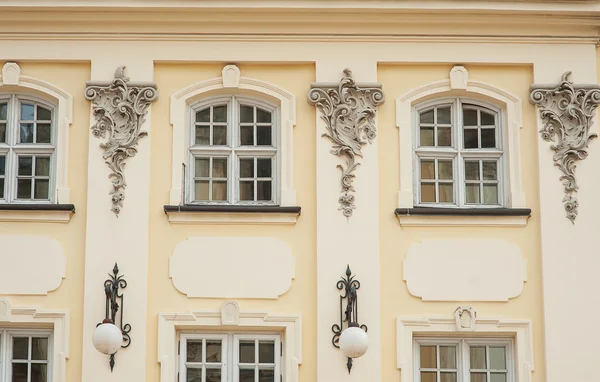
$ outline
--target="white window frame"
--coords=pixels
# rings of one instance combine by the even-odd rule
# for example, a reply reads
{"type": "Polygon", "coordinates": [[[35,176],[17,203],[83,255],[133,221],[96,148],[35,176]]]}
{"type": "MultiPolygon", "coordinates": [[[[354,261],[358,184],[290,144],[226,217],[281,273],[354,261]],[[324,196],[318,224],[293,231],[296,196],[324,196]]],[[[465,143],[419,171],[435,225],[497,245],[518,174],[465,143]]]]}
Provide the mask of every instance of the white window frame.
{"type": "Polygon", "coordinates": [[[185,196],[186,204],[213,205],[280,205],[280,195],[281,164],[280,155],[280,132],[279,108],[275,105],[259,99],[243,96],[230,95],[226,96],[208,98],[191,106],[189,118],[189,156],[185,182],[185,196]],[[194,178],[195,174],[195,157],[224,157],[228,158],[227,201],[201,201],[195,200],[194,178]],[[239,186],[240,172],[239,159],[245,157],[259,157],[272,158],[271,195],[271,201],[241,201],[239,197],[239,186]],[[239,114],[240,105],[257,107],[271,112],[271,132],[272,146],[241,146],[239,142],[240,137],[239,114]],[[205,145],[195,145],[195,113],[210,106],[220,106],[227,105],[227,146],[205,145]]]}
{"type": "MultiPolygon", "coordinates": [[[[240,340],[252,340],[257,341],[266,340],[274,342],[275,358],[274,369],[275,381],[279,381],[282,379],[281,366],[282,362],[281,347],[281,336],[278,334],[271,334],[259,333],[255,334],[235,332],[218,333],[199,333],[181,332],[179,342],[179,382],[185,382],[187,377],[187,342],[191,340],[203,340],[203,358],[206,354],[205,347],[205,340],[222,340],[221,377],[222,382],[239,382],[239,344],[240,340]]],[[[258,362],[254,362],[255,374],[260,368],[258,362]]],[[[206,363],[203,361],[203,380],[205,377],[204,367],[206,363]]],[[[258,347],[255,347],[256,357],[258,357],[258,347]]],[[[250,366],[250,364],[244,364],[244,366],[250,366]]]]}
{"type": "Polygon", "coordinates": [[[413,120],[412,124],[414,131],[413,150],[414,176],[413,174],[414,205],[421,207],[448,208],[498,208],[506,206],[509,202],[505,199],[509,185],[509,177],[504,165],[504,149],[505,133],[503,111],[499,108],[491,104],[467,97],[444,97],[417,104],[413,110],[413,120]],[[466,204],[465,170],[464,164],[467,159],[497,161],[498,204],[466,204]],[[479,109],[484,109],[494,114],[496,119],[496,125],[495,129],[497,148],[489,149],[464,149],[462,108],[464,104],[472,105],[479,109]],[[421,202],[421,164],[421,160],[436,160],[435,166],[437,175],[437,162],[439,160],[452,160],[453,176],[453,195],[454,203],[442,202],[421,202]],[[432,107],[451,106],[452,142],[451,147],[432,147],[420,146],[420,113],[432,107]]]}
{"type": "MultiPolygon", "coordinates": [[[[5,156],[6,160],[4,192],[4,198],[0,199],[0,204],[53,204],[56,200],[56,177],[57,172],[56,167],[57,118],[57,106],[41,98],[25,94],[17,93],[0,93],[0,103],[8,102],[8,111],[6,127],[6,143],[0,143],[0,155],[5,156]],[[49,180],[48,199],[17,199],[18,161],[19,156],[32,156],[35,158],[37,155],[50,157],[49,180]],[[20,115],[21,103],[33,103],[34,107],[38,105],[42,106],[50,110],[52,114],[51,119],[51,141],[49,144],[29,143],[19,143],[20,123],[20,115]]],[[[35,164],[32,164],[32,172],[34,170],[35,164]]],[[[35,177],[34,171],[31,176],[35,177]]],[[[31,192],[34,192],[33,187],[31,192]]]]}
{"type": "MultiPolygon", "coordinates": [[[[48,359],[45,363],[47,366],[47,382],[52,382],[53,370],[53,336],[51,331],[45,330],[38,330],[30,329],[26,330],[22,329],[13,329],[0,327],[0,381],[4,375],[5,381],[12,381],[12,358],[13,350],[12,341],[14,337],[25,337],[29,338],[33,337],[44,338],[48,338],[48,359]]],[[[30,371],[30,365],[33,363],[43,363],[28,361],[28,375],[31,376],[30,371]]],[[[29,344],[29,353],[31,353],[31,347],[29,344]]]]}
{"type": "MultiPolygon", "coordinates": [[[[420,346],[456,346],[457,356],[457,382],[471,382],[470,375],[471,370],[470,365],[470,346],[486,346],[486,365],[488,365],[486,372],[488,381],[491,372],[489,368],[489,346],[505,347],[506,360],[506,382],[516,382],[515,378],[514,363],[514,351],[512,339],[508,338],[462,337],[451,338],[429,337],[416,337],[414,340],[414,382],[421,382],[420,373],[420,346]]],[[[436,368],[438,379],[439,382],[440,370],[436,368]]],[[[439,363],[439,352],[438,354],[438,365],[439,363]]]]}

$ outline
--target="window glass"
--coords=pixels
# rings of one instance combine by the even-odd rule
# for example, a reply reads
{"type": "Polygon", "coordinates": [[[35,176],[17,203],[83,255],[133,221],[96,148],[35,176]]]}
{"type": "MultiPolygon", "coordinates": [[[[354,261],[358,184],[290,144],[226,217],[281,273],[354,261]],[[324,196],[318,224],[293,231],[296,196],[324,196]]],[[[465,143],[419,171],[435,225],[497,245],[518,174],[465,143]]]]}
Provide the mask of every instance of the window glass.
{"type": "Polygon", "coordinates": [[[48,337],[36,336],[32,336],[12,335],[11,350],[12,355],[10,365],[11,382],[49,382],[49,377],[48,369],[49,365],[49,341],[48,337]]]}

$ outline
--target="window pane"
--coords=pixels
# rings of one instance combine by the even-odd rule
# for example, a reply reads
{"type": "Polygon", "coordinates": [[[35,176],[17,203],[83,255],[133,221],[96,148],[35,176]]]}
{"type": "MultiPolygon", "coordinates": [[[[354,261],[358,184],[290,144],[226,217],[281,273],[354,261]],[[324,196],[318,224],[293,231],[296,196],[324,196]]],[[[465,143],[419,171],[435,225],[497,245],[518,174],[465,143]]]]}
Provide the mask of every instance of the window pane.
{"type": "Polygon", "coordinates": [[[0,178],[0,199],[3,199],[4,197],[4,187],[5,183],[4,178],[0,178]]]}
{"type": "Polygon", "coordinates": [[[32,340],[32,360],[48,360],[48,338],[35,338],[35,336],[32,340]]]}
{"type": "Polygon", "coordinates": [[[262,146],[267,146],[272,145],[272,127],[270,126],[258,126],[257,129],[257,145],[262,146]]]}
{"type": "Polygon", "coordinates": [[[258,108],[257,109],[257,122],[260,123],[270,123],[271,121],[271,112],[258,108]]]}
{"type": "Polygon", "coordinates": [[[455,373],[443,373],[442,371],[440,381],[443,382],[456,382],[457,380],[457,374],[455,373]]]}
{"type": "Polygon", "coordinates": [[[483,190],[484,204],[498,204],[498,196],[497,185],[484,184],[483,186],[483,190]]]}
{"type": "MultiPolygon", "coordinates": [[[[187,353],[187,362],[202,362],[202,340],[198,340],[200,341],[188,341],[186,345],[187,353]]],[[[188,371],[188,376],[189,374],[189,369],[188,371]]]]}
{"type": "MultiPolygon", "coordinates": [[[[440,346],[440,368],[447,369],[456,369],[456,346],[440,346]]],[[[442,379],[443,382],[443,376],[442,379]]]]}
{"type": "Polygon", "coordinates": [[[505,373],[491,373],[491,382],[505,382],[507,381],[507,377],[505,373]]]}
{"type": "Polygon", "coordinates": [[[20,143],[33,143],[33,123],[21,123],[20,126],[20,143]]]}
{"type": "Polygon", "coordinates": [[[466,126],[478,126],[477,117],[477,110],[475,110],[463,109],[463,125],[466,126]]]}
{"type": "Polygon", "coordinates": [[[495,129],[481,129],[481,147],[484,148],[495,148],[496,146],[495,133],[495,129]]]}
{"type": "Polygon", "coordinates": [[[5,169],[6,157],[4,156],[0,156],[0,176],[4,176],[5,174],[5,169]]]}
{"type": "Polygon", "coordinates": [[[479,184],[467,184],[466,187],[466,203],[473,204],[479,204],[480,202],[480,192],[479,194],[480,189],[479,184]]]}
{"type": "Polygon", "coordinates": [[[216,122],[227,122],[227,107],[228,106],[225,105],[221,106],[213,107],[213,121],[216,122]]]}
{"type": "Polygon", "coordinates": [[[254,369],[249,370],[247,369],[243,369],[239,371],[239,382],[254,382],[255,380],[255,373],[254,369]]]}
{"type": "Polygon", "coordinates": [[[227,158],[213,158],[213,168],[212,177],[215,178],[227,178],[227,158]]]}
{"type": "Polygon", "coordinates": [[[8,106],[7,108],[7,103],[0,103],[0,120],[7,120],[7,112],[8,106]]]}
{"type": "Polygon", "coordinates": [[[434,113],[433,109],[428,111],[420,113],[420,123],[429,123],[433,124],[434,122],[434,113]]]}
{"type": "Polygon", "coordinates": [[[444,203],[452,203],[453,201],[453,184],[441,183],[439,185],[439,202],[444,203]]]}
{"type": "Polygon", "coordinates": [[[31,179],[19,179],[17,183],[17,198],[22,199],[31,199],[31,179]]]}
{"type": "Polygon", "coordinates": [[[25,362],[25,364],[12,363],[12,382],[27,382],[27,370],[28,366],[25,362]]]}
{"type": "Polygon", "coordinates": [[[36,176],[49,176],[50,164],[50,158],[48,157],[36,157],[36,163],[35,168],[36,166],[35,172],[36,176]]]}
{"type": "Polygon", "coordinates": [[[209,200],[209,181],[199,180],[195,182],[195,199],[197,200],[201,200],[205,201],[209,200]]]}
{"type": "Polygon", "coordinates": [[[12,360],[28,360],[28,349],[29,337],[14,337],[13,340],[13,345],[12,360]]]}
{"type": "Polygon", "coordinates": [[[239,363],[255,363],[255,340],[246,341],[243,340],[239,342],[239,363]]]}
{"type": "Polygon", "coordinates": [[[465,172],[466,180],[480,180],[479,161],[465,161],[465,172]]]}
{"type": "Polygon", "coordinates": [[[254,201],[254,182],[252,181],[241,181],[240,184],[240,200],[245,201],[254,201]]]}
{"type": "Polygon", "coordinates": [[[24,176],[28,176],[32,175],[32,165],[33,161],[32,157],[28,156],[20,156],[18,162],[19,166],[18,171],[18,175],[24,176]]]}
{"type": "Polygon", "coordinates": [[[259,370],[259,382],[274,382],[275,380],[274,370],[259,370]]]}
{"type": "Polygon", "coordinates": [[[47,382],[48,378],[47,371],[47,364],[32,364],[31,367],[31,382],[47,382]]]}
{"type": "Polygon", "coordinates": [[[240,129],[240,145],[244,146],[247,145],[254,145],[253,130],[253,126],[241,126],[240,129]]]}
{"type": "Polygon", "coordinates": [[[435,174],[434,161],[432,160],[421,160],[421,179],[435,179],[435,174]]]}
{"type": "Polygon", "coordinates": [[[434,146],[434,128],[432,127],[421,127],[420,130],[420,146],[434,146]]]}
{"type": "Polygon", "coordinates": [[[187,371],[186,382],[202,382],[202,369],[188,368],[187,367],[187,371]]]}
{"type": "Polygon", "coordinates": [[[215,362],[217,363],[221,362],[222,349],[221,342],[220,340],[206,340],[206,362],[215,362]]]}
{"type": "Polygon", "coordinates": [[[439,160],[438,163],[438,179],[453,179],[453,174],[452,161],[445,161],[439,160]]]}
{"type": "Polygon", "coordinates": [[[421,382],[437,382],[437,373],[433,372],[421,372],[421,382]]]}
{"type": "Polygon", "coordinates": [[[51,119],[51,112],[50,110],[40,106],[37,106],[37,120],[48,121],[52,120],[51,119]]]}
{"type": "Polygon", "coordinates": [[[219,369],[207,369],[206,372],[206,382],[221,382],[221,370],[219,369]]]}
{"type": "Polygon", "coordinates": [[[260,341],[259,344],[259,363],[275,363],[275,343],[271,341],[270,342],[260,341]]]}
{"type": "Polygon", "coordinates": [[[226,201],[227,199],[227,181],[213,181],[212,183],[213,187],[212,192],[212,200],[217,201],[226,201]]]}
{"type": "Polygon", "coordinates": [[[483,179],[486,180],[497,180],[497,162],[493,161],[483,161],[483,179]]]}
{"type": "Polygon", "coordinates": [[[257,184],[257,200],[260,201],[271,201],[272,199],[272,182],[270,181],[258,181],[257,184]]]}
{"type": "Polygon", "coordinates": [[[254,121],[253,116],[254,108],[251,106],[242,106],[244,105],[240,106],[240,122],[243,123],[253,123],[254,121]]]}
{"type": "Polygon", "coordinates": [[[22,103],[21,106],[21,120],[33,121],[34,119],[34,106],[35,105],[31,104],[22,103]]]}
{"type": "Polygon", "coordinates": [[[438,146],[443,147],[448,147],[452,146],[451,132],[451,128],[449,127],[438,127],[438,146]]]}
{"type": "Polygon", "coordinates": [[[271,177],[272,167],[271,162],[271,158],[258,158],[257,161],[257,177],[259,177],[266,178],[271,177]]]}
{"type": "Polygon", "coordinates": [[[436,353],[436,346],[420,346],[420,368],[437,368],[436,353]]]}
{"type": "Polygon", "coordinates": [[[41,199],[45,200],[49,199],[49,180],[45,179],[37,179],[35,182],[34,199],[41,199]]]}
{"type": "Polygon", "coordinates": [[[505,347],[489,347],[490,369],[506,369],[506,364],[505,347]]]}
{"type": "Polygon", "coordinates": [[[51,126],[50,124],[46,124],[38,123],[37,126],[37,130],[36,143],[50,143],[51,141],[51,126]]]}
{"type": "Polygon", "coordinates": [[[6,143],[6,123],[0,123],[0,143],[6,143]]]}
{"type": "Polygon", "coordinates": [[[486,347],[470,347],[470,369],[487,369],[486,362],[486,347]]]}
{"type": "Polygon", "coordinates": [[[421,202],[424,203],[434,203],[436,202],[435,191],[435,185],[433,184],[428,184],[422,183],[421,186],[421,202]]]}
{"type": "Polygon", "coordinates": [[[196,126],[196,133],[195,144],[200,145],[209,145],[210,141],[210,127],[208,126],[196,126]]]}
{"type": "Polygon", "coordinates": [[[442,108],[438,108],[437,111],[437,123],[440,124],[450,124],[451,122],[451,118],[450,107],[444,107],[442,108]]]}
{"type": "Polygon", "coordinates": [[[196,122],[210,122],[210,108],[206,108],[206,109],[199,111],[196,114],[196,122]]]}
{"type": "Polygon", "coordinates": [[[196,158],[195,161],[195,177],[209,177],[209,158],[196,158]]]}
{"type": "Polygon", "coordinates": [[[251,159],[240,159],[240,177],[243,178],[253,178],[254,176],[254,158],[249,158],[251,159]]]}
{"type": "Polygon", "coordinates": [[[227,127],[225,126],[213,126],[213,145],[227,145],[227,127]]]}
{"type": "Polygon", "coordinates": [[[483,111],[481,111],[481,125],[495,125],[495,118],[494,114],[487,113],[483,111]]]}
{"type": "Polygon", "coordinates": [[[487,374],[485,373],[471,373],[471,382],[487,382],[487,374]]]}
{"type": "Polygon", "coordinates": [[[464,129],[464,148],[468,149],[471,148],[478,148],[478,130],[476,129],[464,129]]]}

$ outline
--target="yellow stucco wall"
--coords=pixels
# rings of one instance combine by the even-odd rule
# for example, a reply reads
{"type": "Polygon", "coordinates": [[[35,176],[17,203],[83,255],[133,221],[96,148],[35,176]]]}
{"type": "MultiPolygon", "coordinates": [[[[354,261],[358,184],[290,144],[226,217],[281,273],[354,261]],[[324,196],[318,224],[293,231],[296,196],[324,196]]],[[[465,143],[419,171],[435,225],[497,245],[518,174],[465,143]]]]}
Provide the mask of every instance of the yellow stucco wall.
{"type": "Polygon", "coordinates": [[[543,316],[541,278],[541,260],[539,236],[540,222],[538,204],[537,165],[535,108],[527,102],[530,87],[533,77],[532,68],[528,66],[487,66],[465,65],[469,73],[469,79],[485,82],[506,90],[520,97],[523,101],[523,128],[520,132],[521,144],[521,161],[527,204],[533,211],[526,228],[458,227],[401,227],[394,215],[394,210],[397,206],[397,193],[400,188],[399,177],[399,130],[396,126],[395,99],[408,91],[431,82],[447,79],[452,65],[389,65],[379,66],[378,81],[382,83],[387,102],[379,108],[379,127],[380,205],[381,285],[381,320],[382,342],[382,369],[383,381],[399,380],[399,371],[396,366],[396,338],[394,334],[397,316],[451,315],[458,305],[471,304],[480,317],[507,317],[533,320],[534,347],[536,370],[534,376],[534,382],[545,382],[544,367],[543,316]],[[457,302],[424,302],[410,294],[402,277],[402,264],[410,245],[420,241],[435,239],[501,239],[515,244],[520,248],[527,263],[527,281],[520,296],[507,302],[494,303],[461,301],[457,302]]]}

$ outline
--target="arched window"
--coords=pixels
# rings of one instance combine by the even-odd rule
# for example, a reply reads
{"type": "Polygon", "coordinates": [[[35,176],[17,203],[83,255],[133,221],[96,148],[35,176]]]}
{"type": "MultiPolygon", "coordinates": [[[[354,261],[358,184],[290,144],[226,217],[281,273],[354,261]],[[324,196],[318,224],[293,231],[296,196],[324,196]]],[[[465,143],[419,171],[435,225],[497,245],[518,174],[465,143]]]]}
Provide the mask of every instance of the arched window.
{"type": "Polygon", "coordinates": [[[189,162],[187,173],[186,202],[191,204],[270,205],[279,204],[279,124],[276,106],[258,99],[233,95],[207,99],[191,106],[189,162]]]}
{"type": "Polygon", "coordinates": [[[506,205],[504,188],[506,183],[504,173],[503,128],[500,108],[474,100],[459,98],[444,98],[416,105],[415,141],[415,201],[417,206],[497,207],[506,205]]]}
{"type": "Polygon", "coordinates": [[[18,203],[23,202],[46,203],[55,202],[56,168],[55,152],[57,137],[57,133],[55,112],[56,106],[39,98],[17,94],[0,94],[0,203],[18,203]]]}

